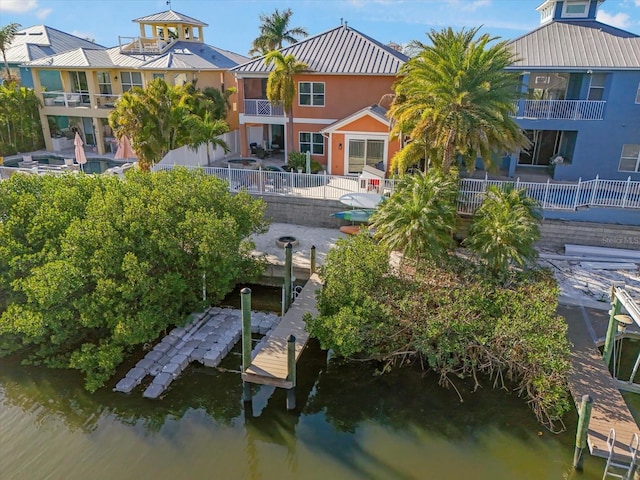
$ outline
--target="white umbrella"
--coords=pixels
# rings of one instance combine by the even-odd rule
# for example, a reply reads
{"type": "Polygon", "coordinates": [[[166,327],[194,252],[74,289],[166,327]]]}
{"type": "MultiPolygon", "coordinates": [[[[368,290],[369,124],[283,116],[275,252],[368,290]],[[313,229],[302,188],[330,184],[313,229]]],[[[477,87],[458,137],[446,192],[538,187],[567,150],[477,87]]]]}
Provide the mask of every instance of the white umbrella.
{"type": "Polygon", "coordinates": [[[74,141],[75,149],[75,155],[76,161],[80,166],[83,171],[83,165],[87,163],[87,161],[84,150],[83,146],[83,142],[78,132],[76,132],[74,141]]]}

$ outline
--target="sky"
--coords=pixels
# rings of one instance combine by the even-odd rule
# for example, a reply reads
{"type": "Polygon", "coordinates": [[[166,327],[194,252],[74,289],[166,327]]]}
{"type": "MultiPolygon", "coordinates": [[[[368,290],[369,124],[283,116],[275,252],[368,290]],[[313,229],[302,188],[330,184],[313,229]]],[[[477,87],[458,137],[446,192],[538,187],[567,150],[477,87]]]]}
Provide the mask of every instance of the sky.
{"type": "MultiPolygon", "coordinates": [[[[450,26],[456,28],[482,26],[484,32],[507,39],[513,39],[539,26],[539,14],[535,9],[543,0],[294,0],[282,1],[260,0],[171,0],[173,10],[195,18],[208,24],[204,31],[204,40],[208,44],[245,55],[251,47],[251,42],[258,34],[259,18],[260,14],[291,8],[293,12],[291,27],[305,27],[311,36],[339,26],[342,18],[350,26],[384,43],[393,42],[403,45],[413,40],[425,41],[427,31],[450,26]]],[[[44,24],[83,38],[89,38],[106,47],[118,45],[118,36],[130,37],[139,35],[138,26],[130,20],[169,9],[166,0],[0,0],[0,27],[14,21],[25,27],[44,24]]],[[[598,20],[640,35],[640,0],[607,0],[600,7],[598,20]]]]}

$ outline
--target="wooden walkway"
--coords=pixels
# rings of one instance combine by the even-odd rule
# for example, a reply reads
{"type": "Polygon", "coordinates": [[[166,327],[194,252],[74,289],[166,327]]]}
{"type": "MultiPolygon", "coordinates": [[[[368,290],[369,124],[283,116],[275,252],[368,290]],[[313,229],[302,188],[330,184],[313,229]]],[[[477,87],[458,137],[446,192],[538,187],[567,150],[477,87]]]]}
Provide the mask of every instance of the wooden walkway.
{"type": "Polygon", "coordinates": [[[252,363],[242,375],[242,379],[247,382],[270,385],[287,389],[293,388],[292,382],[287,380],[287,341],[290,335],[294,335],[296,339],[295,357],[297,362],[308,341],[309,335],[305,328],[303,317],[307,312],[317,316],[316,301],[316,292],[323,286],[317,274],[313,274],[283,317],[278,326],[273,329],[260,349],[254,352],[252,363]]]}
{"type": "Polygon", "coordinates": [[[639,433],[638,427],[613,379],[596,346],[587,314],[582,307],[559,307],[557,312],[566,319],[568,326],[568,338],[573,344],[571,355],[571,370],[568,377],[569,388],[575,402],[578,407],[584,394],[590,395],[593,400],[593,404],[587,439],[590,453],[595,456],[608,458],[607,438],[612,427],[616,433],[615,453],[617,459],[625,459],[629,444],[634,433],[639,433]]]}

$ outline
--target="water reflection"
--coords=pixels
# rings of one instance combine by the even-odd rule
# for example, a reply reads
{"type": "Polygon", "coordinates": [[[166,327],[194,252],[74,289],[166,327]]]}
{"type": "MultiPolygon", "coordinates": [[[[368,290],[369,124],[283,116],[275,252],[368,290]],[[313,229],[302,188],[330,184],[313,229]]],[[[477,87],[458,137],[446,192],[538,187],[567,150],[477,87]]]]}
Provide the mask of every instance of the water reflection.
{"type": "MultiPolygon", "coordinates": [[[[325,359],[327,355],[312,343],[298,365],[297,409],[291,413],[285,410],[286,391],[260,386],[254,387],[253,404],[246,406],[241,403],[242,388],[238,373],[201,367],[188,369],[159,401],[143,399],[140,388],[127,396],[104,389],[92,395],[82,390],[82,378],[73,371],[51,370],[19,366],[16,358],[0,360],[0,423],[3,437],[12,439],[11,444],[0,457],[0,471],[9,478],[120,479],[156,478],[273,479],[380,479],[403,480],[423,478],[532,479],[574,478],[571,468],[573,429],[559,437],[542,430],[522,400],[506,392],[486,389],[471,394],[471,385],[456,383],[465,400],[461,404],[455,391],[439,388],[434,378],[410,369],[398,369],[385,376],[375,375],[375,365],[325,359]]],[[[587,457],[583,479],[601,478],[603,462],[587,457]]],[[[241,360],[236,350],[221,365],[227,370],[237,370],[241,360]]],[[[569,426],[575,426],[575,413],[565,420],[569,426]]],[[[123,365],[123,373],[132,365],[123,365]]]]}

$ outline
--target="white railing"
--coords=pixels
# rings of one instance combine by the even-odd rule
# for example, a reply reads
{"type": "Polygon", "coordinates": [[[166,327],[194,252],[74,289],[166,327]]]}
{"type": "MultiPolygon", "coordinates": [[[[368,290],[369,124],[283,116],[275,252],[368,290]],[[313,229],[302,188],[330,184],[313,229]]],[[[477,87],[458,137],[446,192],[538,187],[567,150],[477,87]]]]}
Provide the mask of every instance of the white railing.
{"type": "Polygon", "coordinates": [[[85,93],[54,91],[49,92],[42,92],[44,106],[54,106],[77,107],[84,106],[82,107],[90,106],[89,95],[85,93]]]}
{"type": "Polygon", "coordinates": [[[121,95],[103,94],[94,94],[95,104],[98,108],[114,108],[116,101],[120,99],[121,95]]]}
{"type": "Polygon", "coordinates": [[[170,45],[176,40],[170,38],[168,42],[158,38],[132,37],[118,36],[120,53],[145,54],[145,53],[154,54],[162,53],[170,45]]]}
{"type": "Polygon", "coordinates": [[[525,100],[523,108],[519,110],[517,116],[520,118],[545,119],[589,120],[603,120],[606,101],[576,100],[525,100]]]}
{"type": "MultiPolygon", "coordinates": [[[[575,210],[582,207],[596,207],[640,209],[640,182],[632,182],[630,177],[626,180],[601,180],[598,176],[593,180],[575,183],[553,183],[549,179],[546,183],[492,180],[486,179],[459,179],[458,213],[471,214],[482,204],[488,187],[493,185],[503,189],[509,186],[524,190],[528,196],[538,201],[544,210],[575,210]]],[[[218,167],[186,167],[190,168],[201,168],[204,172],[227,181],[231,191],[246,190],[251,193],[289,195],[310,198],[337,200],[346,193],[370,193],[369,185],[357,176],[343,176],[323,174],[311,174],[267,171],[259,169],[237,169],[218,167]]],[[[396,180],[386,178],[378,191],[385,195],[393,194],[396,180]]],[[[174,169],[172,165],[158,165],[153,166],[154,171],[174,169]]]]}
{"type": "Polygon", "coordinates": [[[284,116],[284,111],[282,105],[272,104],[268,99],[244,99],[244,115],[267,116],[284,116]]]}
{"type": "Polygon", "coordinates": [[[492,185],[502,189],[512,187],[525,190],[528,196],[537,200],[542,208],[548,210],[574,210],[585,207],[625,208],[640,209],[640,182],[631,181],[631,176],[626,180],[603,180],[596,176],[594,180],[584,181],[580,180],[576,183],[553,183],[549,180],[545,183],[513,181],[508,182],[483,179],[461,179],[458,201],[458,211],[462,213],[471,214],[482,204],[488,187],[492,185]]]}

